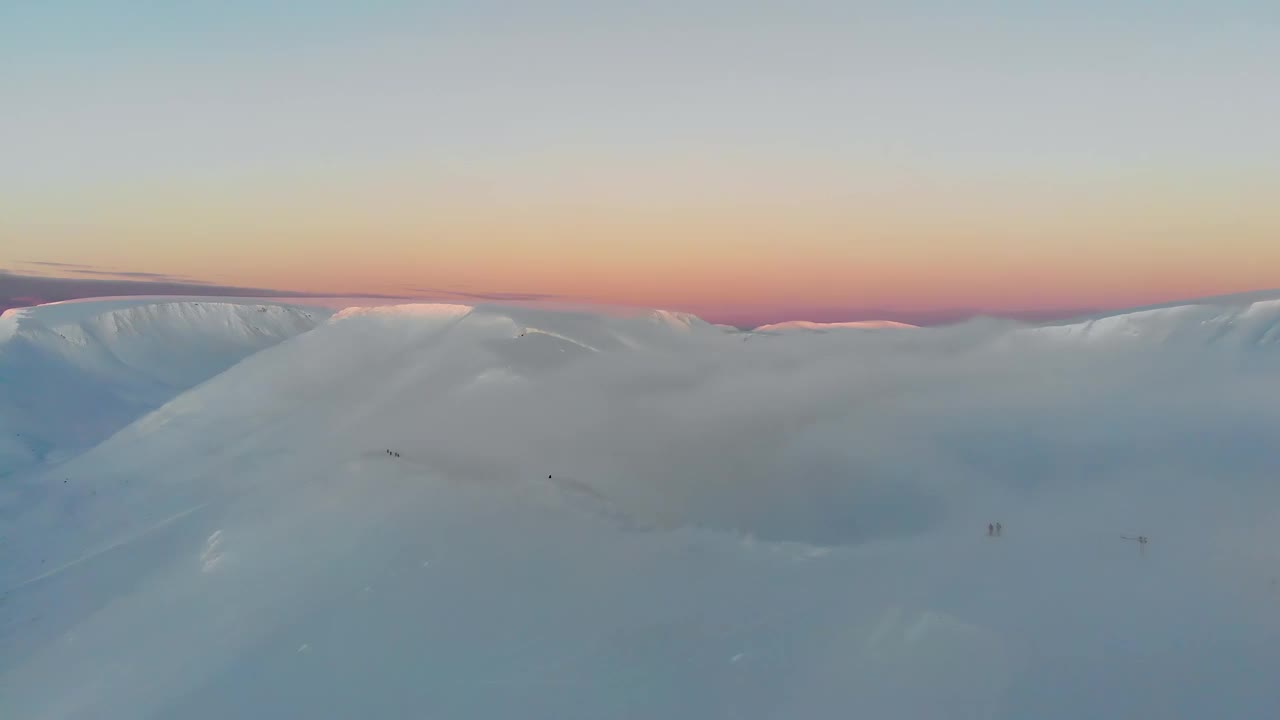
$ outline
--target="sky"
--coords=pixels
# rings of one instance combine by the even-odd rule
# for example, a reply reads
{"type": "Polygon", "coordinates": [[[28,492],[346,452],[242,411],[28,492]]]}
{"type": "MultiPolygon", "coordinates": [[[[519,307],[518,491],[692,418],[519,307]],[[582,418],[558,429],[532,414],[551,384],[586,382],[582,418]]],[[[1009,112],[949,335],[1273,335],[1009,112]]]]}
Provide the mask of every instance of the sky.
{"type": "Polygon", "coordinates": [[[720,322],[889,318],[927,322],[978,313],[1044,317],[1280,286],[1280,5],[1270,2],[789,2],[363,2],[162,4],[52,1],[0,3],[0,281],[115,279],[146,285],[181,278],[202,286],[307,294],[526,296],[686,310],[720,322]]]}

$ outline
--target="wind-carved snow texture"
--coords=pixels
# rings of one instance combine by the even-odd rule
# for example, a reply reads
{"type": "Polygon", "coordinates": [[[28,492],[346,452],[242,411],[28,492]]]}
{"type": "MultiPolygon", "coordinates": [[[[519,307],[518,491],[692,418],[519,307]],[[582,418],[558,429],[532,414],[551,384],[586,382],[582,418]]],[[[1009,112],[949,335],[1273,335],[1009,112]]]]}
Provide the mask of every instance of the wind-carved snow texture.
{"type": "Polygon", "coordinates": [[[207,573],[216,570],[223,560],[223,554],[220,548],[222,538],[222,534],[220,530],[216,530],[207,538],[204,551],[201,556],[201,563],[202,571],[207,573]]]}
{"type": "MultiPolygon", "coordinates": [[[[1157,309],[1043,328],[986,320],[946,328],[740,333],[671,312],[618,317],[520,308],[429,306],[352,310],[260,350],[150,412],[77,457],[30,468],[5,480],[0,598],[0,705],[13,718],[429,717],[434,718],[1280,718],[1280,482],[1280,303],[1262,299],[1157,309]]],[[[120,377],[102,374],[90,386],[115,398],[120,377]]],[[[192,315],[187,333],[204,338],[211,319],[192,315]]],[[[182,362],[156,350],[150,357],[177,373],[182,362]]]]}

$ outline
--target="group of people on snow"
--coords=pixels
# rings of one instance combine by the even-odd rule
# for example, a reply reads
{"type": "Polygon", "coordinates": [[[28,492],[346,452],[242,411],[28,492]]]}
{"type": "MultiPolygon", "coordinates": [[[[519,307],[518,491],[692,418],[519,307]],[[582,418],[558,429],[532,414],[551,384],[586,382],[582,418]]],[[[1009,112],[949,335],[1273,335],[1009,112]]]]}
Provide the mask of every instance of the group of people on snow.
{"type": "Polygon", "coordinates": [[[390,456],[398,458],[402,455],[399,454],[401,453],[388,449],[385,451],[388,456],[390,456]]]}
{"type": "Polygon", "coordinates": [[[1139,545],[1140,553],[1145,554],[1145,545],[1149,542],[1149,538],[1143,534],[1135,537],[1125,536],[1121,536],[1123,539],[1136,541],[1139,545]]]}
{"type": "MultiPolygon", "coordinates": [[[[1145,546],[1149,543],[1149,539],[1146,535],[1130,536],[1125,536],[1121,535],[1122,539],[1134,541],[1138,543],[1141,552],[1145,553],[1145,546]]],[[[990,537],[998,537],[1002,536],[1003,528],[999,521],[994,523],[989,523],[987,535],[990,537]]]]}

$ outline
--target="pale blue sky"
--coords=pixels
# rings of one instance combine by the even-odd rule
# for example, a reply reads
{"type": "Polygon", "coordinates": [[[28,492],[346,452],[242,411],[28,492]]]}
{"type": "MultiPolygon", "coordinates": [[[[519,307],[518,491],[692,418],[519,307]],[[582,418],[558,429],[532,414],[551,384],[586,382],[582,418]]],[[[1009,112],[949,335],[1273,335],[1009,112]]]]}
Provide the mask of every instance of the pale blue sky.
{"type": "MultiPolygon", "coordinates": [[[[536,226],[546,208],[587,205],[647,213],[677,204],[726,214],[770,202],[801,219],[858,211],[878,238],[908,236],[946,248],[1000,234],[1002,247],[984,254],[1011,264],[1017,243],[1059,243],[1046,254],[1069,255],[1068,234],[1090,249],[1123,246],[1132,229],[1113,216],[1169,213],[1168,226],[1181,244],[1210,230],[1240,253],[1265,246],[1280,224],[1273,207],[1280,185],[1280,2],[830,2],[288,3],[239,0],[215,3],[7,2],[0,4],[0,140],[4,147],[0,176],[1,265],[20,256],[68,262],[94,260],[104,244],[153,240],[120,262],[154,272],[195,273],[195,259],[165,255],[153,218],[182,212],[210,230],[174,238],[186,247],[215,242],[294,253],[319,247],[312,226],[338,227],[389,252],[446,233],[426,226],[460,208],[521,208],[513,223],[536,226]],[[956,218],[959,209],[980,219],[960,237],[920,238],[920,217],[956,218]],[[1066,232],[1083,214],[1105,218],[1066,232]]],[[[270,281],[209,257],[199,261],[225,281],[259,285],[270,281]]],[[[817,262],[835,262],[843,234],[799,243],[817,262]]],[[[733,229],[716,219],[719,236],[703,253],[723,257],[733,229]]],[[[702,228],[673,228],[686,248],[700,245],[702,228]]],[[[337,268],[343,260],[321,248],[314,261],[337,268]]],[[[1242,277],[1210,288],[1223,291],[1251,289],[1242,277]]],[[[1150,237],[1131,258],[1161,249],[1150,237]]],[[[522,291],[556,290],[545,277],[522,291]]],[[[496,235],[484,253],[508,252],[496,235]]],[[[582,253],[585,235],[563,253],[582,253]]],[[[889,249],[859,246],[878,258],[889,249]]]]}
{"type": "Polygon", "coordinates": [[[107,176],[127,166],[167,173],[179,164],[201,174],[254,156],[266,163],[379,163],[416,152],[540,173],[536,150],[566,144],[623,161],[716,147],[793,165],[811,159],[816,173],[852,161],[881,172],[906,164],[965,174],[1051,161],[1065,177],[1133,163],[1241,170],[1276,159],[1275,127],[1280,120],[1280,5],[1273,3],[1084,2],[705,3],[602,4],[598,3],[316,3],[230,2],[197,4],[33,1],[0,9],[0,85],[8,102],[3,127],[28,180],[64,178],[65,161],[107,176]],[[95,129],[115,138],[108,149],[95,129]]]}

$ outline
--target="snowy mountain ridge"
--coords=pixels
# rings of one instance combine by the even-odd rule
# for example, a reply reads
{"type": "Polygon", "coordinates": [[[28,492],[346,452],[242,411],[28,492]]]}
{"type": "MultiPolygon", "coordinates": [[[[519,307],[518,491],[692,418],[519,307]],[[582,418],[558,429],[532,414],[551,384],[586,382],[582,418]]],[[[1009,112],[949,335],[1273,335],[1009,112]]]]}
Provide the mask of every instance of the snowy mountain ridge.
{"type": "Polygon", "coordinates": [[[918,328],[918,326],[894,321],[880,320],[865,320],[863,321],[831,322],[789,321],[763,325],[755,328],[752,332],[775,332],[793,330],[823,331],[847,329],[869,330],[918,328]]]}
{"type": "MultiPolygon", "coordinates": [[[[22,337],[0,344],[3,392],[35,380],[51,389],[65,376],[119,405],[132,377],[103,362],[13,364],[40,342],[94,359],[116,353],[138,374],[172,356],[158,337],[192,338],[249,353],[189,388],[151,382],[158,406],[135,405],[110,437],[58,462],[32,465],[0,483],[0,694],[7,712],[22,718],[431,717],[913,718],[1276,717],[1280,708],[1270,670],[1279,664],[1280,468],[1280,355],[1271,339],[1280,304],[1264,300],[1155,310],[1046,327],[981,323],[898,332],[738,333],[685,316],[428,304],[342,310],[327,320],[304,309],[164,307],[68,311],[37,324],[26,310],[22,337]]],[[[3,409],[38,406],[60,421],[99,404],[76,393],[61,407],[31,395],[3,409]]]]}
{"type": "MultiPolygon", "coordinates": [[[[509,334],[540,335],[549,352],[680,349],[689,341],[718,343],[726,337],[751,335],[707,323],[688,313],[649,311],[615,317],[524,308],[428,303],[351,307],[335,312],[323,308],[235,299],[152,300],[136,298],[53,304],[7,311],[0,320],[0,379],[25,377],[25,381],[0,384],[0,406],[9,408],[0,418],[0,474],[88,447],[185,388],[203,382],[258,351],[322,325],[362,318],[428,331],[434,322],[461,322],[476,312],[506,327],[509,334]],[[554,318],[538,326],[536,318],[554,318]]],[[[1264,348],[1280,344],[1280,300],[1253,294],[1036,326],[1016,325],[994,337],[998,344],[1019,344],[1031,339],[1088,348],[1159,348],[1171,345],[1264,348]]],[[[929,335],[955,331],[947,328],[922,328],[887,322],[814,323],[798,321],[762,326],[751,332],[771,335],[801,332],[839,345],[876,346],[876,333],[842,337],[838,330],[913,329],[912,342],[930,343],[929,335]]],[[[493,368],[486,378],[504,377],[504,368],[493,368]]],[[[882,342],[898,342],[890,334],[882,342]]]]}
{"type": "Polygon", "coordinates": [[[0,476],[43,458],[56,459],[68,452],[90,447],[142,413],[165,402],[179,392],[208,379],[255,352],[318,326],[329,314],[328,310],[277,304],[200,300],[161,302],[134,300],[55,304],[8,310],[0,320],[0,476]]]}
{"type": "Polygon", "coordinates": [[[1048,325],[1036,328],[1032,331],[1041,336],[1090,344],[1109,341],[1136,341],[1164,345],[1173,343],[1212,344],[1234,344],[1241,347],[1268,347],[1280,344],[1280,299],[1258,299],[1233,304],[1213,303],[1189,304],[1141,310],[1104,316],[1066,324],[1048,325]]]}

